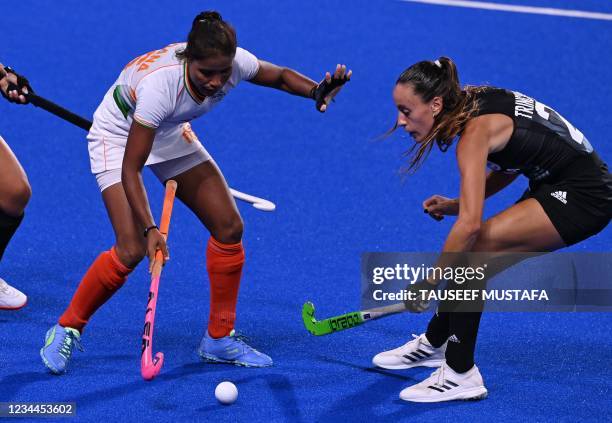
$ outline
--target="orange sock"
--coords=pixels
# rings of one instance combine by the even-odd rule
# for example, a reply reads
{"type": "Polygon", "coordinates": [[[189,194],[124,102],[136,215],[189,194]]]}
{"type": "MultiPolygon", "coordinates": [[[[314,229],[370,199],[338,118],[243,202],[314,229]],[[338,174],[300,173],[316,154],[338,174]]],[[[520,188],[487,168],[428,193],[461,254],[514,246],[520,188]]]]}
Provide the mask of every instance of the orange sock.
{"type": "Polygon", "coordinates": [[[241,242],[236,244],[223,244],[210,237],[207,247],[207,267],[210,283],[210,313],[208,327],[208,333],[213,338],[220,338],[229,335],[233,328],[236,316],[236,306],[242,270],[245,259],[245,253],[241,242]]]}
{"type": "Polygon", "coordinates": [[[110,251],[106,251],[100,254],[88,270],[79,285],[68,307],[60,318],[58,322],[62,327],[70,327],[78,330],[82,333],[84,327],[90,318],[101,305],[102,305],[122,286],[133,269],[130,269],[121,263],[113,246],[110,251]]]}

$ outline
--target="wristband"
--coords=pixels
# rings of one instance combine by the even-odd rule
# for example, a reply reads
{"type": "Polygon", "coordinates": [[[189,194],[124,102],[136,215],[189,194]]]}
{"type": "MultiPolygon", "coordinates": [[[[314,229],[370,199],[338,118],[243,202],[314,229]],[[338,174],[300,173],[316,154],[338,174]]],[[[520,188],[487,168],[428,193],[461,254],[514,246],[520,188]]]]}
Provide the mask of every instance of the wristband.
{"type": "Polygon", "coordinates": [[[144,237],[146,238],[148,234],[149,231],[153,229],[157,229],[159,230],[158,226],[157,225],[153,225],[148,227],[144,230],[144,237]]]}
{"type": "Polygon", "coordinates": [[[316,100],[316,91],[318,87],[318,84],[315,84],[311,89],[309,93],[309,98],[316,100]]]}

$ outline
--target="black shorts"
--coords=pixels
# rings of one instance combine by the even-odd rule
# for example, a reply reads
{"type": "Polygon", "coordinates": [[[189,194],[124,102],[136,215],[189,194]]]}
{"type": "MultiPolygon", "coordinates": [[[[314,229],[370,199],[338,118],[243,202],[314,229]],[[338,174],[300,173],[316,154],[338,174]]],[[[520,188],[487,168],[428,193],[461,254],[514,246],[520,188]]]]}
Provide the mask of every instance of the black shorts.
{"type": "Polygon", "coordinates": [[[597,155],[593,153],[572,163],[563,173],[552,180],[530,185],[530,187],[517,202],[532,198],[536,199],[541,205],[567,246],[572,245],[598,233],[606,227],[612,218],[612,176],[609,172],[606,164],[601,161],[597,155]]]}

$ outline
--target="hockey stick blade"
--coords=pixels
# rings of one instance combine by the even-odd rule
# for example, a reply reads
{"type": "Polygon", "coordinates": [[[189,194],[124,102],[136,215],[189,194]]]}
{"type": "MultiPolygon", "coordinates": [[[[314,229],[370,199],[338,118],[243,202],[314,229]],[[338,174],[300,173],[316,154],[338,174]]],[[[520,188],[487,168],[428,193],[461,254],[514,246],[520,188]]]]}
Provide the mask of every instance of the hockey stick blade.
{"type": "Polygon", "coordinates": [[[238,191],[230,187],[230,191],[233,197],[251,204],[255,208],[259,210],[270,212],[276,210],[276,205],[272,202],[268,200],[248,194],[238,191]]]}
{"type": "Polygon", "coordinates": [[[306,329],[312,334],[316,336],[321,336],[349,329],[363,324],[369,321],[406,311],[404,304],[400,303],[374,309],[362,311],[352,312],[332,317],[318,321],[315,317],[315,309],[314,304],[310,302],[306,302],[303,306],[302,311],[302,318],[306,329]]]}

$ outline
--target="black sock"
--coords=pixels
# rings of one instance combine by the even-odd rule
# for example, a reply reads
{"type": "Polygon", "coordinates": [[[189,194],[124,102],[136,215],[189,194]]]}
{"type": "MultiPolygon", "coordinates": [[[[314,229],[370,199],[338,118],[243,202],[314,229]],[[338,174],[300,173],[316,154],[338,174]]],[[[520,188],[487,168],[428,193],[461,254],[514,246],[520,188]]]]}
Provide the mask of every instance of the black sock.
{"type": "Polygon", "coordinates": [[[471,369],[474,365],[474,354],[479,325],[482,314],[482,312],[455,312],[450,314],[449,319],[450,334],[445,355],[447,364],[458,373],[464,373],[471,369]]]}
{"type": "Polygon", "coordinates": [[[425,335],[430,344],[435,348],[440,348],[447,340],[450,334],[449,331],[450,330],[449,323],[449,312],[437,311],[436,312],[430,321],[425,335]]]}
{"type": "Polygon", "coordinates": [[[1,259],[8,244],[23,219],[24,214],[18,217],[9,216],[0,210],[0,259],[1,259]]]}

